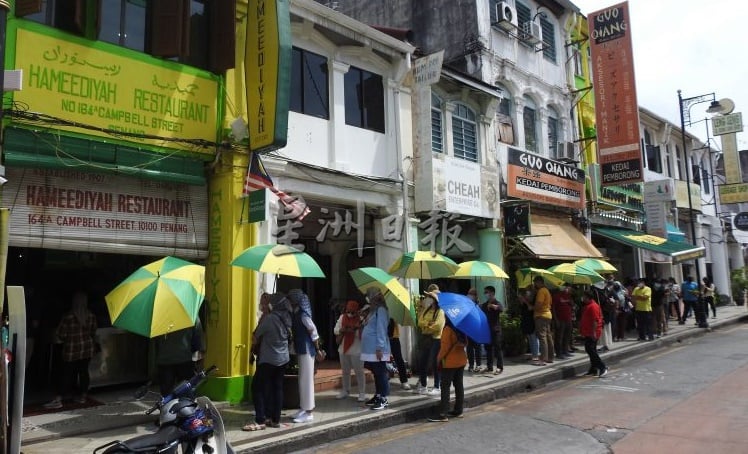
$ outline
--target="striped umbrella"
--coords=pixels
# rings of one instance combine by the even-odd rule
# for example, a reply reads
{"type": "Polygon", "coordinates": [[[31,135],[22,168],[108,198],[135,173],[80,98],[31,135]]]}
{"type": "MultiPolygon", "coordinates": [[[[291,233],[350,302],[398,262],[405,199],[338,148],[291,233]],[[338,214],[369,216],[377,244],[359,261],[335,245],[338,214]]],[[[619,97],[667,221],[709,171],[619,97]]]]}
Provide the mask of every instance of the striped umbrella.
{"type": "Polygon", "coordinates": [[[564,281],[558,278],[555,274],[550,271],[539,268],[527,267],[518,269],[515,273],[517,280],[517,288],[521,289],[529,286],[533,284],[533,279],[537,276],[541,276],[546,283],[557,287],[562,285],[564,281]]]}
{"type": "Polygon", "coordinates": [[[148,337],[153,337],[194,326],[197,315],[205,294],[205,267],[173,257],[166,257],[139,268],[106,295],[105,299],[111,320],[114,326],[148,337]]]}
{"type": "Polygon", "coordinates": [[[605,280],[601,275],[594,271],[573,263],[564,263],[547,268],[548,270],[565,282],[571,284],[584,284],[591,285],[605,280]]]}
{"type": "Polygon", "coordinates": [[[315,260],[308,254],[290,246],[270,244],[249,247],[232,260],[231,264],[234,266],[248,268],[256,271],[281,275],[300,277],[319,277],[324,279],[325,275],[315,260]]]}
{"type": "Polygon", "coordinates": [[[409,292],[397,279],[379,268],[375,267],[365,267],[348,271],[358,289],[364,294],[369,287],[379,288],[385,300],[390,317],[400,325],[411,326],[415,326],[415,306],[412,304],[409,292]]]}
{"type": "Polygon", "coordinates": [[[499,266],[489,262],[481,261],[469,261],[460,263],[452,278],[485,278],[508,279],[510,278],[499,266]]]}
{"type": "Polygon", "coordinates": [[[599,273],[608,273],[617,272],[617,268],[605,260],[592,258],[587,258],[575,261],[574,264],[582,266],[590,270],[595,271],[599,273]]]}
{"type": "Polygon", "coordinates": [[[421,279],[431,279],[442,278],[452,276],[457,269],[457,264],[452,260],[442,255],[428,251],[414,251],[403,254],[388,270],[389,273],[395,276],[406,278],[421,279]]]}

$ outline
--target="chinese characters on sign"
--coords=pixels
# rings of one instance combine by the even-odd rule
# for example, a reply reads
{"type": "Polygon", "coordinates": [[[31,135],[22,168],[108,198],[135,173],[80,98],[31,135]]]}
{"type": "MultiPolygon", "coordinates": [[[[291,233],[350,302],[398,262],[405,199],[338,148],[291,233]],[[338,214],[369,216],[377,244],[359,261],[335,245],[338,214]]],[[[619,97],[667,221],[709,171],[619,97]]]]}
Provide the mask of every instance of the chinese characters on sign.
{"type": "MultiPolygon", "coordinates": [[[[462,226],[454,222],[460,218],[460,214],[451,214],[433,210],[418,226],[424,233],[420,243],[428,246],[430,251],[445,254],[453,247],[464,253],[474,252],[475,248],[467,242],[461,239],[462,226]]],[[[354,214],[349,209],[331,211],[327,208],[320,208],[320,216],[316,222],[321,226],[315,238],[316,242],[323,243],[329,237],[338,238],[343,233],[347,236],[355,231],[357,252],[359,257],[363,256],[365,233],[365,205],[363,201],[358,201],[354,214]]],[[[273,232],[278,244],[291,246],[303,251],[306,245],[294,242],[301,236],[296,231],[304,226],[303,222],[299,221],[289,207],[281,206],[282,212],[278,213],[276,220],[276,227],[273,232]]],[[[379,219],[383,241],[401,241],[406,221],[402,215],[396,214],[379,219]]],[[[304,198],[298,195],[298,200],[306,205],[304,198]]]]}
{"type": "Polygon", "coordinates": [[[598,150],[598,159],[601,165],[601,185],[615,185],[643,181],[641,154],[639,136],[639,119],[634,72],[628,2],[624,2],[589,15],[590,48],[593,65],[595,82],[594,86],[598,150]]]}

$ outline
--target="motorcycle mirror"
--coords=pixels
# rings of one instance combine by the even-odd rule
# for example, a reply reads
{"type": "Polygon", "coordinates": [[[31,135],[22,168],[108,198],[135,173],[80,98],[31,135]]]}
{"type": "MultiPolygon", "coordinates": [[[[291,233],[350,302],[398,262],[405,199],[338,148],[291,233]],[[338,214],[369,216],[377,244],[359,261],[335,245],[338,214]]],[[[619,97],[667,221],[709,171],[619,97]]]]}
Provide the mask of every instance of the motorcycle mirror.
{"type": "Polygon", "coordinates": [[[149,382],[136,389],[134,393],[134,397],[137,401],[138,400],[142,399],[149,391],[149,389],[151,382],[149,382]]]}

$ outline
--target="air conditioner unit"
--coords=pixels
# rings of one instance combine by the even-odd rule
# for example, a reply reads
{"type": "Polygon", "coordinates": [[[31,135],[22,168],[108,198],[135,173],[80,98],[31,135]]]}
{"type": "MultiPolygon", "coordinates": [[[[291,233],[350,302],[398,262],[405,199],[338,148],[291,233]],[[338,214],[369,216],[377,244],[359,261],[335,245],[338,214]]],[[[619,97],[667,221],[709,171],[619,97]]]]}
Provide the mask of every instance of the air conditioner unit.
{"type": "Polygon", "coordinates": [[[517,15],[516,11],[513,6],[506,2],[499,2],[495,4],[497,21],[495,25],[504,30],[509,31],[515,30],[518,26],[517,15]]]}
{"type": "Polygon", "coordinates": [[[574,142],[558,142],[556,149],[556,154],[555,158],[559,160],[565,160],[576,161],[576,148],[574,142]]]}
{"type": "Polygon", "coordinates": [[[527,43],[533,45],[537,44],[542,42],[542,33],[541,26],[534,22],[529,21],[522,24],[522,39],[527,43]]]}

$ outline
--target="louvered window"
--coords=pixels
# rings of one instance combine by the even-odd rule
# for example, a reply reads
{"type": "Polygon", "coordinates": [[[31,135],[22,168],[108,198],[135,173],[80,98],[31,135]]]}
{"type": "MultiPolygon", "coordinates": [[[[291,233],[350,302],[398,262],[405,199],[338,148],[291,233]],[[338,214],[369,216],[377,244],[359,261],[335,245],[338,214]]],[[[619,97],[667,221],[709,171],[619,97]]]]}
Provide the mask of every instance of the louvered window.
{"type": "Polygon", "coordinates": [[[432,151],[440,153],[444,152],[443,143],[443,123],[441,106],[442,102],[438,96],[431,94],[431,129],[432,151]]]}
{"type": "Polygon", "coordinates": [[[475,113],[465,105],[457,104],[452,115],[452,128],[453,136],[454,156],[460,158],[473,162],[477,162],[478,158],[477,147],[477,126],[475,113]]]}

